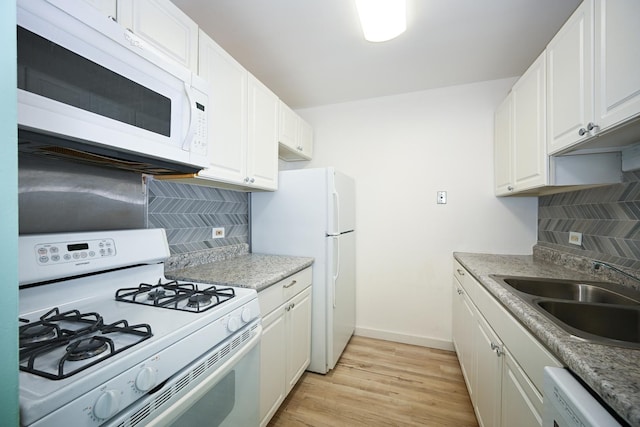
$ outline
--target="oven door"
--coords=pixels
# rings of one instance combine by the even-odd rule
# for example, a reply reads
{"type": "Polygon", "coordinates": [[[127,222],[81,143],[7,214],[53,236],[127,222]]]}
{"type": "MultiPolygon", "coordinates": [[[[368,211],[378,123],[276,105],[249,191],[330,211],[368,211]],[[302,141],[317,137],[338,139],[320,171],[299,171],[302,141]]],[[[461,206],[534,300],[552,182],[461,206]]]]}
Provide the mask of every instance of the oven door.
{"type": "Polygon", "coordinates": [[[169,379],[163,386],[136,403],[105,425],[111,427],[134,426],[193,426],[250,427],[259,425],[259,379],[261,326],[258,320],[256,323],[228,339],[225,343],[218,346],[169,379]]]}

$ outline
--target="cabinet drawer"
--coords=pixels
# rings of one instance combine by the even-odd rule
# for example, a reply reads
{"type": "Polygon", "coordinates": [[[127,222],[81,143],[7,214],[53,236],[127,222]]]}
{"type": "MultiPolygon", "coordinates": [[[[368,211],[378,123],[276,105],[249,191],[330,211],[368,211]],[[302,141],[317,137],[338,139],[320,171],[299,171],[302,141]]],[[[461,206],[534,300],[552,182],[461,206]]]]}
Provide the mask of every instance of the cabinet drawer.
{"type": "Polygon", "coordinates": [[[458,282],[463,288],[471,299],[475,301],[475,290],[473,284],[468,281],[474,280],[471,276],[466,270],[458,261],[454,259],[453,273],[455,278],[458,282]]]}
{"type": "Polygon", "coordinates": [[[289,299],[311,285],[312,281],[312,267],[309,267],[280,281],[258,293],[258,299],[262,316],[264,317],[270,313],[289,299]]]}

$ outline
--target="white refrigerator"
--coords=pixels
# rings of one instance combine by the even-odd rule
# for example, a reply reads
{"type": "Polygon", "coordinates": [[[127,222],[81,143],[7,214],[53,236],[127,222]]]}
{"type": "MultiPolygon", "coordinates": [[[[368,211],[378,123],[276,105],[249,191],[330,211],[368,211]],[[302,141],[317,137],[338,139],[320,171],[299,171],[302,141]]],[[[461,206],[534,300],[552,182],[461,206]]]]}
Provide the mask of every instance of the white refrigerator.
{"type": "Polygon", "coordinates": [[[354,331],[355,327],[355,187],[353,179],[331,168],[280,171],[277,192],[251,193],[251,244],[253,253],[262,253],[313,257],[312,309],[311,360],[308,370],[323,374],[333,369],[354,331]]]}

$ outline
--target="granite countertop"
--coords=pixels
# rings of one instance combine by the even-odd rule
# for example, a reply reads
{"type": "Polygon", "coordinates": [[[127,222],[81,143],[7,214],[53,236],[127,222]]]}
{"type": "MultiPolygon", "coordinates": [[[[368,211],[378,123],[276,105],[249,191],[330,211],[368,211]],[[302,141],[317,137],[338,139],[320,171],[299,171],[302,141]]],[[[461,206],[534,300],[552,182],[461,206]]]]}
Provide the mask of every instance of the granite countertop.
{"type": "Polygon", "coordinates": [[[531,256],[454,253],[454,257],[567,367],[577,375],[615,411],[632,426],[640,426],[640,350],[602,345],[581,341],[572,337],[526,303],[514,293],[504,288],[488,275],[492,274],[537,277],[550,277],[562,279],[595,280],[594,276],[584,273],[580,273],[562,266],[538,260],[531,256]]]}
{"type": "Polygon", "coordinates": [[[227,259],[169,271],[165,271],[166,278],[177,280],[192,281],[219,285],[251,288],[260,291],[297,272],[313,264],[314,258],[275,255],[255,254],[250,253],[227,259]]]}

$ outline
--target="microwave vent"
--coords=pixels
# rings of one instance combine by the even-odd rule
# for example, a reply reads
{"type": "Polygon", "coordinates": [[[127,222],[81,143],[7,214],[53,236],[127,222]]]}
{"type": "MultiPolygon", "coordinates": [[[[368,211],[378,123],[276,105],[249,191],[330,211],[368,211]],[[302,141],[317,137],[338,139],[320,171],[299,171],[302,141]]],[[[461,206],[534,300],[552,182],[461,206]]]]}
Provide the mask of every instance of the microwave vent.
{"type": "Polygon", "coordinates": [[[93,165],[118,169],[154,175],[172,175],[178,173],[197,173],[199,169],[184,165],[160,160],[146,158],[135,154],[103,148],[89,144],[60,138],[55,136],[41,134],[19,129],[18,148],[20,152],[53,158],[60,158],[93,165]]]}

